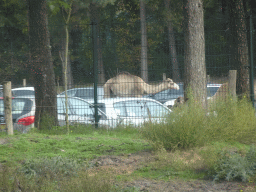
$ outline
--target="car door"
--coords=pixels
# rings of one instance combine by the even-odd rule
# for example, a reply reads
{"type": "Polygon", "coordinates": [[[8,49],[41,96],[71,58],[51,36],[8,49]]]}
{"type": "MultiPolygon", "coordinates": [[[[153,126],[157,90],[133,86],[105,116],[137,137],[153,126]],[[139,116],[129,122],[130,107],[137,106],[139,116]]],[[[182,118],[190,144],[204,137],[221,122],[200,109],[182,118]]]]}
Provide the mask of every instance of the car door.
{"type": "Polygon", "coordinates": [[[130,125],[138,126],[142,124],[146,121],[148,121],[148,110],[145,102],[137,100],[127,100],[129,101],[124,101],[118,102],[114,104],[114,108],[120,118],[122,118],[123,122],[123,124],[127,125],[132,124],[130,125]]]}
{"type": "Polygon", "coordinates": [[[165,120],[167,116],[171,111],[159,103],[152,101],[148,101],[146,102],[148,109],[149,117],[149,121],[154,122],[161,123],[159,122],[165,121],[165,120]]]}
{"type": "MultiPolygon", "coordinates": [[[[95,122],[95,117],[94,119],[95,114],[95,111],[93,105],[81,99],[77,98],[70,98],[72,97],[68,98],[68,117],[71,124],[73,123],[90,124],[94,124],[95,122]]],[[[66,110],[65,105],[65,99],[64,97],[62,98],[58,98],[57,102],[58,106],[58,115],[59,123],[63,125],[65,125],[66,110]]],[[[109,125],[108,120],[105,114],[100,110],[99,109],[98,114],[100,118],[99,124],[109,125]]]]}
{"type": "MultiPolygon", "coordinates": [[[[94,109],[90,107],[89,103],[85,102],[85,101],[74,98],[69,97],[68,100],[68,114],[69,122],[72,124],[76,123],[89,124],[93,124],[94,122],[94,109]]],[[[64,97],[62,98],[58,98],[57,101],[58,117],[59,123],[60,125],[64,125],[67,123],[65,122],[66,114],[65,99],[64,97]]]]}

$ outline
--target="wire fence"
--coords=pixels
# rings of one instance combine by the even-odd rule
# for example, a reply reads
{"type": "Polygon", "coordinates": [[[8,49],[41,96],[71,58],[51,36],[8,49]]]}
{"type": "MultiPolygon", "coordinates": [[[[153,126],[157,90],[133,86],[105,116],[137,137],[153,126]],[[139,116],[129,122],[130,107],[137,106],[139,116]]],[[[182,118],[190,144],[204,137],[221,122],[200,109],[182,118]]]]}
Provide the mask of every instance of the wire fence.
{"type": "MultiPolygon", "coordinates": [[[[94,86],[97,78],[97,96],[99,115],[99,125],[109,127],[116,127],[123,124],[128,125],[140,126],[146,122],[159,122],[163,120],[177,100],[176,99],[184,96],[183,82],[184,76],[184,34],[176,30],[171,34],[175,41],[170,40],[170,35],[164,23],[147,23],[147,48],[148,82],[142,82],[140,78],[141,74],[141,43],[140,24],[136,22],[125,22],[127,23],[96,24],[94,30],[92,24],[70,26],[70,37],[67,80],[68,78],[68,113],[71,124],[81,123],[86,124],[95,124],[95,118],[94,97],[95,93],[94,86]],[[129,75],[119,79],[115,79],[108,83],[109,80],[117,76],[118,74],[129,75]],[[97,55],[97,63],[94,57],[95,51],[97,55]],[[95,41],[97,49],[92,48],[95,41]],[[95,74],[95,67],[98,68],[95,74]],[[104,86],[106,82],[108,86],[104,86]]],[[[13,90],[13,119],[17,129],[26,132],[28,126],[34,126],[31,119],[35,114],[35,97],[22,98],[25,92],[29,92],[28,87],[34,87],[34,80],[29,63],[29,43],[28,34],[13,34],[14,27],[0,27],[0,43],[1,81],[6,80],[11,81],[13,88],[23,87],[22,80],[26,78],[26,86],[19,90],[13,90]]],[[[228,81],[228,72],[234,68],[230,38],[231,32],[227,30],[218,29],[205,29],[205,51],[207,75],[207,98],[211,97],[219,90],[220,86],[228,81]]],[[[63,56],[65,52],[65,46],[66,38],[63,32],[64,26],[49,26],[51,37],[51,50],[55,76],[57,95],[57,108],[59,125],[65,125],[66,119],[63,66],[63,56]]],[[[243,56],[247,58],[248,63],[247,67],[251,70],[249,61],[253,61],[254,53],[250,59],[249,53],[256,41],[248,39],[247,45],[248,53],[243,56]]],[[[1,123],[4,124],[4,113],[3,98],[0,98],[0,115],[1,123]]],[[[246,34],[253,39],[254,31],[246,30],[246,34]]]]}

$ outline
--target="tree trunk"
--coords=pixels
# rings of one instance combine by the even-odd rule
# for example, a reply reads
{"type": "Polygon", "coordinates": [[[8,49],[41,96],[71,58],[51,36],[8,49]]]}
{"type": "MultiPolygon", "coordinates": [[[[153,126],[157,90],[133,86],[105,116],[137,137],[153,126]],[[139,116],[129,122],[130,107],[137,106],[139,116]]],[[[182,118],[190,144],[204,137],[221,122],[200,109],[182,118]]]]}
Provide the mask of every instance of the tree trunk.
{"type": "Polygon", "coordinates": [[[207,107],[206,81],[205,51],[204,27],[204,22],[203,7],[202,0],[184,0],[184,19],[185,53],[185,62],[184,60],[185,72],[184,84],[185,90],[185,100],[189,99],[188,98],[188,89],[190,86],[190,90],[193,96],[196,101],[202,103],[203,108],[207,107]]]}
{"type": "Polygon", "coordinates": [[[53,124],[57,125],[57,109],[56,111],[57,102],[55,80],[55,76],[53,68],[52,58],[51,56],[50,35],[48,30],[47,9],[46,0],[40,0],[36,1],[32,0],[28,0],[28,8],[29,32],[30,54],[31,54],[30,63],[31,69],[34,75],[34,81],[36,105],[35,120],[35,126],[40,130],[40,122],[45,114],[46,116],[53,118],[53,124]]]}
{"type": "MultiPolygon", "coordinates": [[[[63,83],[61,84],[65,85],[65,76],[64,78],[65,64],[66,46],[66,38],[64,39],[62,39],[60,43],[60,56],[62,64],[62,81],[63,83]]],[[[71,69],[71,66],[70,57],[68,53],[67,66],[67,89],[71,89],[73,84],[73,77],[71,69]]]]}
{"type": "Polygon", "coordinates": [[[140,11],[141,29],[141,77],[147,84],[148,82],[148,71],[147,54],[147,37],[146,20],[146,13],[145,4],[144,0],[140,0],[140,11]]]}
{"type": "Polygon", "coordinates": [[[246,93],[249,93],[249,71],[247,67],[249,64],[247,37],[246,24],[244,7],[243,2],[243,0],[227,0],[228,9],[230,21],[230,28],[231,32],[230,39],[230,45],[232,57],[232,68],[236,70],[237,70],[237,94],[238,96],[246,93]]]}
{"type": "Polygon", "coordinates": [[[170,5],[170,0],[165,0],[164,3],[165,3],[165,7],[167,11],[167,21],[168,34],[169,48],[169,52],[172,69],[172,78],[174,82],[179,82],[181,81],[180,76],[179,67],[177,58],[176,45],[175,40],[175,36],[171,19],[169,14],[168,13],[171,12],[170,5]]]}
{"type": "Polygon", "coordinates": [[[99,9],[98,5],[95,3],[90,3],[90,10],[91,18],[91,22],[96,23],[97,23],[96,28],[96,29],[98,33],[97,41],[97,45],[98,63],[98,83],[100,84],[104,84],[105,82],[105,73],[103,64],[102,49],[102,43],[100,37],[100,32],[99,21],[100,23],[99,9]]]}

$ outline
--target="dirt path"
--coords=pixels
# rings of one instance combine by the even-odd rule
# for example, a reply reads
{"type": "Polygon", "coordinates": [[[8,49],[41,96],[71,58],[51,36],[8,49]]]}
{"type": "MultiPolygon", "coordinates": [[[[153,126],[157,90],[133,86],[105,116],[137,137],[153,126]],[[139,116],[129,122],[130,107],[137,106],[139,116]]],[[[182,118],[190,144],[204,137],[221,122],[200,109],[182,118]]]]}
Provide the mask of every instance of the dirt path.
{"type": "MultiPolygon", "coordinates": [[[[134,189],[134,191],[163,192],[224,192],[251,192],[256,191],[256,188],[253,188],[253,184],[237,182],[229,182],[213,183],[212,181],[206,180],[183,181],[181,180],[171,180],[167,182],[166,181],[145,179],[141,179],[137,180],[129,181],[115,184],[124,189],[134,189]]],[[[98,168],[102,168],[107,171],[111,171],[117,174],[130,174],[138,168],[142,166],[146,163],[154,161],[155,156],[149,152],[140,152],[142,153],[119,156],[110,156],[100,157],[96,159],[91,162],[93,164],[98,168]]]]}

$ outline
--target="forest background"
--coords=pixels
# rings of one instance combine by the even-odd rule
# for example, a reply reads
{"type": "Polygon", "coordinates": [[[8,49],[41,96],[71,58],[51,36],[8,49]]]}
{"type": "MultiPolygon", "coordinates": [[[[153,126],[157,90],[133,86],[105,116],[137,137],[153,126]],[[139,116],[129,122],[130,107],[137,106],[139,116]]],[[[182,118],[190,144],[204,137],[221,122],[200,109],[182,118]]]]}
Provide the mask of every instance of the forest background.
{"type": "MultiPolygon", "coordinates": [[[[100,1],[95,1],[92,8],[92,1],[83,1],[77,0],[73,1],[47,0],[48,25],[50,36],[51,51],[56,83],[63,85],[63,54],[65,54],[65,24],[68,13],[67,9],[71,11],[70,19],[68,24],[69,36],[68,67],[67,72],[68,76],[69,88],[75,85],[84,85],[88,83],[93,83],[93,70],[92,17],[96,18],[98,23],[99,50],[98,54],[99,72],[99,83],[103,83],[108,79],[114,76],[120,71],[126,71],[139,76],[141,75],[141,31],[140,2],[135,0],[128,0],[116,1],[112,0],[100,1]]],[[[146,81],[160,81],[164,72],[175,81],[182,81],[184,73],[184,43],[183,20],[183,5],[182,1],[174,0],[146,0],[145,3],[145,12],[147,44],[147,56],[148,78],[146,81]]],[[[4,1],[0,2],[0,81],[11,80],[14,86],[20,86],[22,83],[22,79],[27,79],[27,84],[33,85],[33,70],[29,64],[30,50],[29,44],[28,15],[27,1],[18,0],[4,1]]],[[[231,20],[228,8],[228,1],[205,0],[203,3],[204,10],[205,52],[207,74],[213,77],[217,77],[226,76],[232,67],[232,41],[231,20]]],[[[244,30],[249,33],[249,17],[250,11],[255,12],[255,7],[250,9],[251,1],[244,1],[244,8],[245,20],[248,24],[244,30]]],[[[255,37],[252,44],[256,45],[255,37]]]]}

